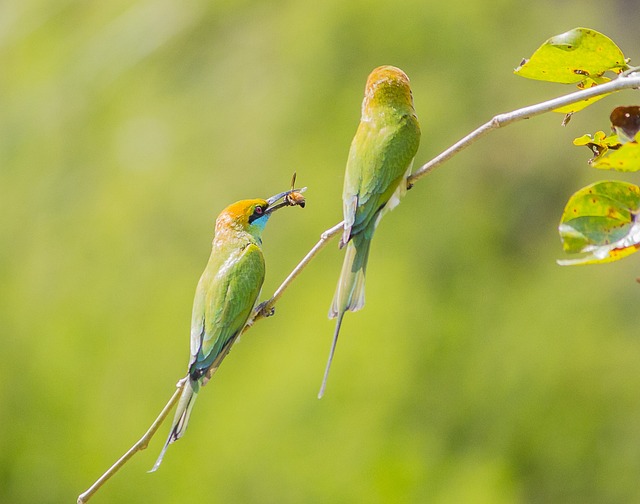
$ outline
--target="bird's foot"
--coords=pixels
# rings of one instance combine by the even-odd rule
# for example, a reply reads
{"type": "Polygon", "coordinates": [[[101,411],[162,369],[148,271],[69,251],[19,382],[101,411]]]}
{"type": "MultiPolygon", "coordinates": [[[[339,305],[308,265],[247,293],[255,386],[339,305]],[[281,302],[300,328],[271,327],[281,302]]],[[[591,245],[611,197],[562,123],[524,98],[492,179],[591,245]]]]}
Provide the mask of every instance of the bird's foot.
{"type": "Polygon", "coordinates": [[[269,308],[269,301],[265,301],[265,302],[259,304],[257,308],[256,309],[256,313],[266,318],[267,317],[273,316],[275,313],[275,307],[271,306],[269,308]]]}

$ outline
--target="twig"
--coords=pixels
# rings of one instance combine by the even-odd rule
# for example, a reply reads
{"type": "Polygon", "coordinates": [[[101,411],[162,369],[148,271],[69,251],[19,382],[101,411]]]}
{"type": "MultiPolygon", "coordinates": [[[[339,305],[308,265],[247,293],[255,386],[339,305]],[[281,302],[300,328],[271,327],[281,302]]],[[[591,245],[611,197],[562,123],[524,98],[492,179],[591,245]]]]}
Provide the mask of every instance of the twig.
{"type": "MultiPolygon", "coordinates": [[[[521,120],[526,119],[552,111],[558,108],[576,103],[586,99],[627,89],[640,87],[640,75],[625,72],[617,78],[609,82],[540,103],[495,116],[489,121],[472,132],[415,171],[407,180],[407,185],[410,186],[458,153],[491,131],[521,120]]],[[[628,72],[637,72],[639,68],[633,68],[628,72]]]]}
{"type": "MultiPolygon", "coordinates": [[[[640,76],[634,74],[639,68],[634,68],[626,72],[613,81],[534,105],[498,115],[466,136],[418,169],[408,179],[406,183],[410,186],[458,153],[491,131],[520,120],[532,117],[593,97],[626,89],[640,87],[640,76]]],[[[87,490],[78,497],[77,504],[85,504],[96,491],[124,465],[136,452],[144,450],[177,401],[187,381],[184,377],[177,383],[177,389],[162,411],[142,438],[134,445],[87,490]]],[[[320,239],[281,284],[269,300],[259,305],[254,311],[242,332],[246,332],[254,322],[270,315],[273,311],[274,305],[288,287],[315,256],[331,239],[342,231],[343,221],[323,232],[320,239]]],[[[218,366],[211,366],[215,370],[218,366]]],[[[221,355],[219,361],[225,356],[221,355]]]]}
{"type": "Polygon", "coordinates": [[[331,228],[323,232],[320,239],[298,264],[277,289],[272,297],[267,301],[258,306],[248,321],[247,326],[251,326],[256,321],[270,315],[276,302],[282,295],[286,289],[316,255],[331,239],[342,231],[343,227],[343,220],[331,228]]]}
{"type": "Polygon", "coordinates": [[[77,504],[85,504],[98,489],[109,479],[137,452],[146,449],[150,440],[154,435],[178,400],[187,382],[186,376],[176,384],[176,390],[159,415],[144,435],[116,462],[90,487],[83,493],[78,496],[77,504]]]}
{"type": "MultiPolygon", "coordinates": [[[[177,388],[170,400],[145,434],[87,490],[77,498],[77,504],[85,504],[100,487],[109,479],[137,452],[145,449],[152,438],[177,402],[187,382],[186,376],[177,383],[177,388]]],[[[321,238],[280,285],[271,298],[257,307],[245,326],[242,333],[246,332],[255,321],[268,316],[276,302],[287,288],[319,251],[335,236],[341,232],[344,222],[340,223],[322,233],[321,238]]],[[[211,369],[215,372],[228,350],[213,363],[211,369]]]]}

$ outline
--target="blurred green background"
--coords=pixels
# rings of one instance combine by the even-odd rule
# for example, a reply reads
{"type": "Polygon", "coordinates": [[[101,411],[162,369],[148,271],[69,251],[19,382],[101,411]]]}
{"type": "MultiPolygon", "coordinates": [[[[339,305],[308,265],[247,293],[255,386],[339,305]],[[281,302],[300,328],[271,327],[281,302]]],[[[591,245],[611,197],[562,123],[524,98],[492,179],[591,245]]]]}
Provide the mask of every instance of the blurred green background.
{"type": "MultiPolygon", "coordinates": [[[[568,92],[572,88],[520,79],[511,71],[548,37],[582,25],[608,34],[639,64],[637,8],[632,2],[562,1],[246,1],[163,0],[102,2],[11,0],[0,3],[0,503],[72,502],[144,432],[169,397],[188,364],[190,311],[195,286],[208,257],[215,215],[230,202],[287,190],[293,170],[307,190],[308,208],[284,211],[271,221],[263,240],[268,269],[263,294],[270,295],[323,231],[340,220],[342,179],[348,148],[357,124],[365,79],[374,66],[394,63],[410,75],[423,135],[417,167],[494,115],[568,92]]],[[[147,474],[161,448],[168,426],[93,498],[93,503],[185,502],[278,503],[621,503],[640,502],[640,407],[639,268],[636,258],[599,267],[561,268],[554,261],[563,255],[555,227],[570,194],[593,180],[626,178],[588,168],[588,150],[571,146],[572,138],[608,127],[609,110],[638,98],[630,91],[599,102],[562,128],[560,115],[546,115],[493,133],[421,181],[379,228],[370,259],[366,309],[346,317],[325,399],[316,400],[334,326],[326,317],[342,259],[334,242],[300,276],[278,304],[276,316],[260,323],[242,338],[200,398],[186,436],[171,448],[159,473],[147,474]]]]}

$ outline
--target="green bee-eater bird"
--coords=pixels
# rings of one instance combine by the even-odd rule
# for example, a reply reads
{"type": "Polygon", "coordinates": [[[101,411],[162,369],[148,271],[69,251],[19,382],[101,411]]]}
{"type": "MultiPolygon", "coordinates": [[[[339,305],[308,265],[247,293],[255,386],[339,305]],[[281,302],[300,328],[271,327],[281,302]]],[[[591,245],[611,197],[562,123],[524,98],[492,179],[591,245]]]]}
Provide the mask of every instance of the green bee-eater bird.
{"type": "Polygon", "coordinates": [[[412,94],[408,77],[402,70],[392,66],[382,66],[373,70],[367,80],[359,125],[351,145],[347,163],[343,191],[344,229],[339,248],[347,245],[343,266],[329,314],[329,318],[337,318],[333,340],[321,388],[318,397],[323,397],[343,317],[346,311],[360,310],[365,304],[365,275],[371,240],[381,217],[396,206],[407,189],[407,181],[420,140],[420,128],[413,104],[412,94]]]}
{"type": "Polygon", "coordinates": [[[291,205],[286,196],[293,191],[286,191],[266,200],[256,199],[238,201],[224,209],[216,219],[215,230],[210,258],[197,286],[192,313],[191,332],[191,355],[188,371],[188,380],[181,395],[167,441],[151,471],[155,471],[160,465],[168,446],[184,434],[199,389],[206,384],[218,367],[245,326],[250,315],[256,304],[265,276],[265,263],[261,247],[261,235],[272,212],[281,207],[291,205]],[[276,203],[284,197],[285,201],[276,203]]]}

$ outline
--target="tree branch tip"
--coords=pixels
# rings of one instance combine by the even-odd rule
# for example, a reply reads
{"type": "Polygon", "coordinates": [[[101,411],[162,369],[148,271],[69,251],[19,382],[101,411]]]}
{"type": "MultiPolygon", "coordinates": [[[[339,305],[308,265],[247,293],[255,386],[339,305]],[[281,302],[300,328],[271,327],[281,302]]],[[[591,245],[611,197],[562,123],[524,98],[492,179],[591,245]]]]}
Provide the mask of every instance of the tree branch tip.
{"type": "Polygon", "coordinates": [[[640,71],[640,66],[633,66],[635,67],[630,67],[626,69],[626,70],[619,74],[618,78],[627,78],[640,71]]]}

